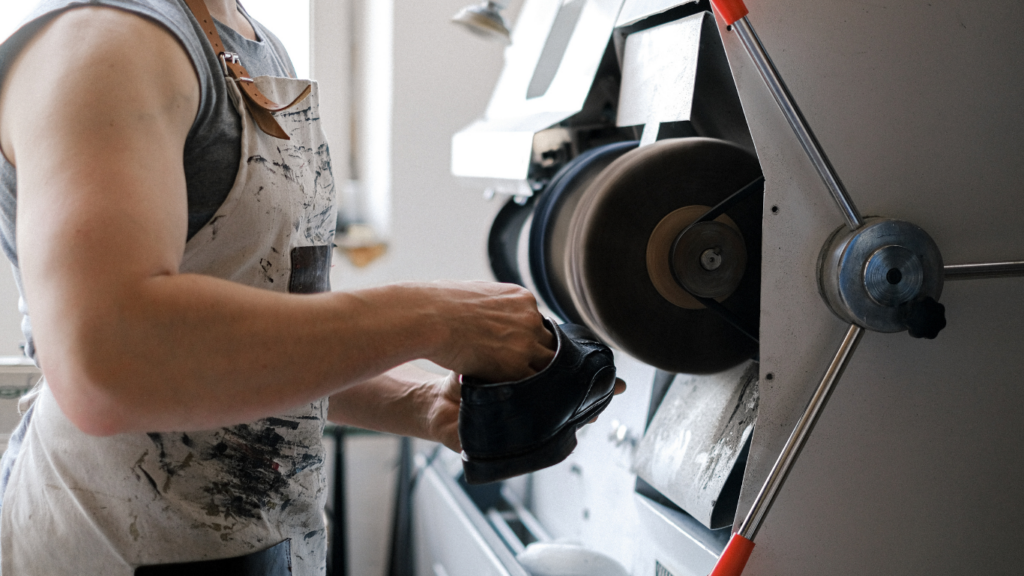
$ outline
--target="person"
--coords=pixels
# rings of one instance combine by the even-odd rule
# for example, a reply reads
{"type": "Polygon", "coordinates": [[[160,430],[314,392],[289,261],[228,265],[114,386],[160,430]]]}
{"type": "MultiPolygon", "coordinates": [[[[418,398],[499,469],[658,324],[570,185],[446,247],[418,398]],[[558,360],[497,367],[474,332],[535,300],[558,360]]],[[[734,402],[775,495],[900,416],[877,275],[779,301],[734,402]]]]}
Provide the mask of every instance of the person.
{"type": "Polygon", "coordinates": [[[232,0],[45,0],[0,49],[0,238],[19,283],[28,351],[44,372],[3,461],[0,557],[3,575],[132,574],[142,567],[243,556],[288,541],[295,575],[325,572],[323,433],[324,420],[437,441],[458,452],[459,373],[493,381],[514,381],[542,370],[552,358],[554,342],[530,292],[516,286],[482,282],[402,283],[348,293],[330,292],[327,283],[335,210],[328,149],[319,128],[316,87],[297,79],[282,44],[232,0]],[[423,357],[453,372],[440,378],[408,365],[423,357]],[[269,120],[254,101],[294,104],[269,120]]]}

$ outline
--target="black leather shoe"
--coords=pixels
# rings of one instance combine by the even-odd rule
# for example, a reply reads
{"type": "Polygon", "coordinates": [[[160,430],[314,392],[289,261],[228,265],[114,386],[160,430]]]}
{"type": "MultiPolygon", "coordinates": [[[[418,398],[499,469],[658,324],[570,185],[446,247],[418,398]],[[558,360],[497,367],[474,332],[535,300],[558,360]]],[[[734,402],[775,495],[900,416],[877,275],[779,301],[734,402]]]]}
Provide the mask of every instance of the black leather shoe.
{"type": "Polygon", "coordinates": [[[486,383],[467,377],[462,377],[459,433],[463,448],[462,458],[466,481],[471,484],[494,482],[548,467],[564,460],[577,445],[575,431],[601,413],[612,399],[616,373],[612,352],[585,327],[571,324],[557,325],[546,319],[545,324],[557,338],[556,354],[548,367],[533,376],[516,382],[486,383]]]}

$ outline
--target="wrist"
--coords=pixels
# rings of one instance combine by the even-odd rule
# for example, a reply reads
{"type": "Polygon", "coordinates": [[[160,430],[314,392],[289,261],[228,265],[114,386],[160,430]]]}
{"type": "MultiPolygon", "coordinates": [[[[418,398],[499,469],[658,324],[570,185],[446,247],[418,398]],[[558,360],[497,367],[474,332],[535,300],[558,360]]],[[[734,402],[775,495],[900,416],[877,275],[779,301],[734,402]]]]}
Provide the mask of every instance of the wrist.
{"type": "Polygon", "coordinates": [[[428,420],[426,426],[426,439],[441,443],[456,452],[461,451],[461,445],[458,433],[458,422],[460,402],[460,385],[457,374],[452,372],[446,377],[436,379],[424,384],[430,391],[431,402],[428,412],[428,420]]]}
{"type": "Polygon", "coordinates": [[[410,315],[408,327],[408,331],[415,343],[416,357],[436,361],[446,348],[452,337],[450,322],[451,314],[444,309],[449,303],[434,285],[427,283],[401,283],[390,286],[396,291],[394,298],[399,305],[405,306],[410,315]]]}

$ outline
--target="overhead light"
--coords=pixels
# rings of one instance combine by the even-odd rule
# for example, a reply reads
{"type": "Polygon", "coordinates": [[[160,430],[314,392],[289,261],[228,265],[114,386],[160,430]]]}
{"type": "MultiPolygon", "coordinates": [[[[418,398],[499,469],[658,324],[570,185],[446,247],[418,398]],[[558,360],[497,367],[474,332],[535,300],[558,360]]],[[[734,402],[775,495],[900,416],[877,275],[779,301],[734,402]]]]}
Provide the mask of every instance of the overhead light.
{"type": "Polygon", "coordinates": [[[484,1],[479,4],[471,5],[462,9],[452,18],[452,22],[460,24],[479,36],[509,44],[511,43],[509,30],[500,12],[505,6],[502,2],[484,1]]]}

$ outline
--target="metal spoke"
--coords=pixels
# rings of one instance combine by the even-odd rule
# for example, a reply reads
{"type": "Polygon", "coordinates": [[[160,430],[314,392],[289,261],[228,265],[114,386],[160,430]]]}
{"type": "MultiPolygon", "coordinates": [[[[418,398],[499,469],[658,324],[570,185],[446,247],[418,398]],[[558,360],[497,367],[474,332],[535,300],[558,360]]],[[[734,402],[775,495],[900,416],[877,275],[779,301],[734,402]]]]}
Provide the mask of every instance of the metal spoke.
{"type": "Polygon", "coordinates": [[[797,458],[836,384],[840,378],[863,334],[864,329],[852,323],[841,345],[809,403],[786,443],[756,499],[737,533],[749,540],[753,540],[785,479],[797,458]]]}
{"type": "Polygon", "coordinates": [[[856,230],[862,226],[863,220],[835,170],[805,119],[748,19],[744,16],[732,25],[751,57],[770,91],[773,95],[807,155],[835,201],[850,228],[856,230]]]}
{"type": "Polygon", "coordinates": [[[1024,261],[1009,261],[1005,262],[982,263],[947,265],[943,268],[945,281],[965,280],[1008,277],[1024,276],[1024,261]]]}

